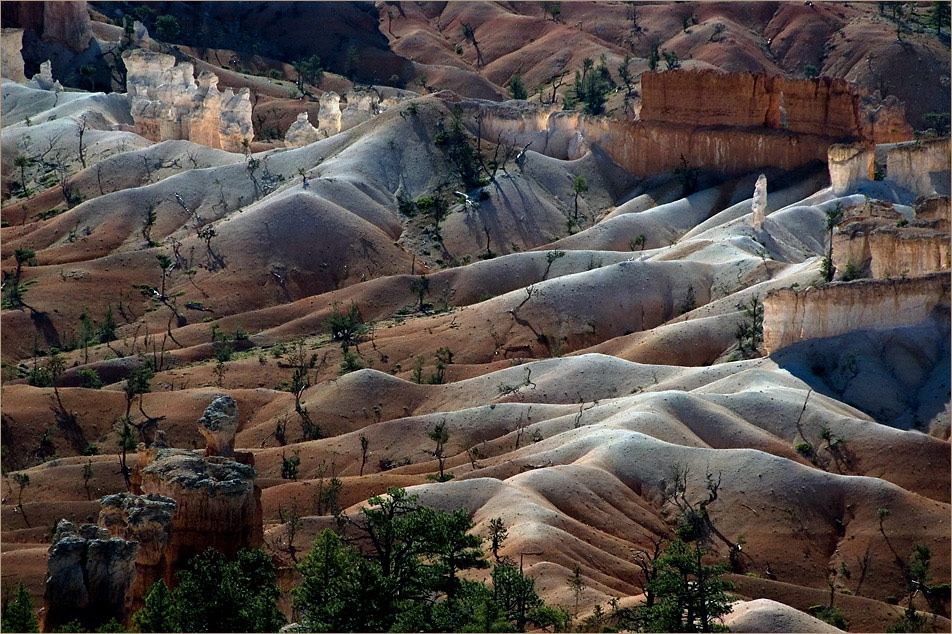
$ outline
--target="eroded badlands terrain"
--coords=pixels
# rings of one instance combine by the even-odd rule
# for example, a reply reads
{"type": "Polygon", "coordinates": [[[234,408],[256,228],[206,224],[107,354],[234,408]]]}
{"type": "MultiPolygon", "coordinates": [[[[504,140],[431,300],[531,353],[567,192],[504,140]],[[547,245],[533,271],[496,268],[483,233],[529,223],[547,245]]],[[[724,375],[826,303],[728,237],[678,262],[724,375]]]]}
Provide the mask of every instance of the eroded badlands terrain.
{"type": "MultiPolygon", "coordinates": [[[[740,602],[724,622],[735,631],[812,631],[827,626],[804,613],[834,597],[853,631],[883,631],[908,608],[907,579],[896,561],[924,543],[932,552],[932,582],[949,584],[950,533],[949,140],[922,123],[922,114],[948,109],[948,42],[919,32],[894,50],[894,25],[873,6],[767,3],[631,5],[565,3],[556,21],[534,3],[403,3],[343,7],[341,15],[364,62],[350,80],[334,71],[340,55],[321,52],[330,65],[303,100],[294,95],[295,70],[269,57],[160,41],[139,21],[129,33],[114,24],[108,3],[4,3],[3,70],[2,544],[3,589],[22,580],[50,619],[65,622],[46,583],[55,523],[62,518],[147,545],[122,564],[139,571],[129,602],[204,546],[263,545],[279,565],[284,589],[297,584],[288,554],[288,508],[302,515],[293,537],[300,552],[335,520],[322,495],[332,477],[340,480],[339,504],[350,511],[390,487],[407,487],[429,506],[468,509],[481,536],[500,517],[510,531],[501,553],[523,561],[546,602],[569,607],[576,601],[564,580],[581,566],[581,611],[642,601],[641,572],[631,554],[673,534],[675,517],[704,500],[713,527],[707,546],[712,560],[729,561],[740,602]],[[559,50],[571,72],[606,51],[614,89],[601,115],[565,110],[548,64],[559,50]],[[682,68],[647,70],[652,39],[685,58],[682,68]],[[516,71],[540,99],[510,100],[505,88],[516,71]],[[119,451],[124,414],[136,425],[124,475],[119,451]],[[633,97],[615,71],[627,51],[638,84],[633,97]],[[344,315],[361,324],[356,335],[333,333],[327,320],[344,315]],[[159,528],[136,532],[127,519],[133,506],[159,528]],[[153,374],[142,396],[125,391],[143,367],[153,374]],[[113,86],[108,60],[123,60],[126,87],[113,86]],[[897,83],[885,98],[872,84],[887,69],[897,83]],[[92,92],[75,69],[97,58],[92,92]],[[449,440],[437,451],[427,432],[445,423],[449,440]],[[918,73],[901,72],[910,46],[923,62],[918,73]],[[458,32],[475,24],[478,50],[458,32]],[[819,78],[803,78],[804,62],[820,66],[819,78]],[[300,460],[294,479],[285,470],[292,456],[300,460]],[[402,87],[381,85],[391,73],[402,87]]],[[[934,632],[950,628],[948,588],[912,599],[934,632]]],[[[288,20],[263,3],[265,15],[235,20],[288,20]]]]}

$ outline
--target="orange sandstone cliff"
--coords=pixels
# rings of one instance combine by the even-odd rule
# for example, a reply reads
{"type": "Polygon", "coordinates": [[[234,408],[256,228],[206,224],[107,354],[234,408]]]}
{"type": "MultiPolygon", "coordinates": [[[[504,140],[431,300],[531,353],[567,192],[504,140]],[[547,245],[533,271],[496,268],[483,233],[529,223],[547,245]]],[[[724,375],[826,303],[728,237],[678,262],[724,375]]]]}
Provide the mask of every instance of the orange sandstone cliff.
{"type": "Polygon", "coordinates": [[[946,271],[910,278],[868,279],[849,282],[836,282],[822,286],[802,289],[788,288],[773,290],[764,298],[764,345],[769,354],[803,340],[831,337],[861,329],[889,328],[915,325],[923,322],[938,313],[949,314],[950,274],[946,271]]]}
{"type": "Polygon", "coordinates": [[[696,70],[679,70],[663,72],[645,72],[642,76],[642,103],[640,119],[646,122],[658,122],[697,126],[761,127],[772,129],[783,129],[796,133],[841,138],[863,139],[876,143],[897,142],[912,139],[912,128],[905,119],[904,106],[894,98],[879,99],[878,95],[871,95],[843,79],[828,77],[812,79],[790,78],[762,73],[730,73],[712,69],[696,70]]]}
{"type": "MultiPolygon", "coordinates": [[[[503,103],[469,100],[461,102],[464,109],[481,115],[479,134],[492,142],[501,140],[561,159],[577,159],[595,142],[625,169],[641,177],[676,169],[684,158],[691,166],[737,176],[769,165],[790,171],[813,161],[827,161],[830,146],[842,142],[873,144],[911,140],[914,131],[906,121],[902,104],[893,98],[879,99],[877,95],[869,95],[844,80],[825,78],[800,80],[754,73],[677,70],[644,73],[640,119],[596,117],[513,101],[503,103]]],[[[459,101],[453,93],[437,94],[448,101],[459,101]]],[[[851,168],[861,169],[845,158],[851,168]]]]}

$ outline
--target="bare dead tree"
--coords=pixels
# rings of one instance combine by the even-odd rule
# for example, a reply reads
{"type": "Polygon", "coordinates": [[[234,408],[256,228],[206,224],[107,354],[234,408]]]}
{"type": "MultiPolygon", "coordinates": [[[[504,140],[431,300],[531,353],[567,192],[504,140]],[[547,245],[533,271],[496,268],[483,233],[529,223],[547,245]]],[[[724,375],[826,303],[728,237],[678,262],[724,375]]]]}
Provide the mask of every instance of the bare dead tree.
{"type": "Polygon", "coordinates": [[[735,572],[743,572],[742,549],[741,540],[733,541],[726,537],[714,524],[707,508],[718,499],[722,479],[722,475],[719,471],[715,480],[713,473],[706,473],[705,482],[706,497],[692,503],[689,491],[690,468],[674,464],[671,469],[671,480],[664,492],[666,501],[673,504],[679,509],[682,523],[696,534],[699,539],[706,540],[712,534],[727,546],[731,569],[735,572]]]}
{"type": "Polygon", "coordinates": [[[197,237],[205,243],[207,259],[206,268],[210,271],[215,271],[226,267],[226,262],[223,256],[214,250],[211,243],[213,239],[217,234],[215,228],[210,224],[200,227],[197,231],[197,237]]]}
{"type": "Polygon", "coordinates": [[[552,84],[552,94],[549,103],[555,103],[557,98],[557,90],[563,85],[568,74],[567,70],[563,69],[558,73],[554,74],[549,80],[552,84]]]}
{"type": "Polygon", "coordinates": [[[102,163],[100,162],[96,164],[96,171],[97,183],[99,191],[101,196],[105,194],[103,186],[102,177],[102,163]]]}
{"type": "Polygon", "coordinates": [[[57,158],[51,164],[53,168],[56,179],[68,208],[71,208],[76,200],[74,193],[74,184],[70,181],[69,169],[67,164],[57,158]]]}
{"type": "Polygon", "coordinates": [[[86,116],[80,116],[75,122],[77,127],[78,145],[78,156],[83,169],[87,168],[84,140],[85,135],[88,128],[88,122],[86,116]]]}
{"type": "Polygon", "coordinates": [[[56,147],[63,133],[58,134],[48,134],[46,138],[46,149],[42,151],[39,155],[33,158],[34,161],[49,166],[47,159],[48,156],[56,151],[56,147]]]}
{"type": "Polygon", "coordinates": [[[645,597],[645,607],[650,609],[655,603],[655,596],[652,582],[657,579],[660,570],[659,561],[664,553],[664,537],[652,537],[648,539],[651,543],[651,548],[639,549],[633,553],[633,560],[641,571],[641,577],[638,583],[645,597]]]}
{"type": "Polygon", "coordinates": [[[871,560],[871,545],[868,544],[863,557],[857,557],[857,562],[860,569],[860,575],[854,593],[855,595],[860,596],[860,591],[868,571],[871,560]]]}
{"type": "Polygon", "coordinates": [[[494,179],[497,170],[501,168],[508,175],[507,165],[509,161],[514,159],[520,153],[516,146],[513,142],[502,140],[501,135],[498,135],[492,161],[493,169],[490,176],[494,179]]]}

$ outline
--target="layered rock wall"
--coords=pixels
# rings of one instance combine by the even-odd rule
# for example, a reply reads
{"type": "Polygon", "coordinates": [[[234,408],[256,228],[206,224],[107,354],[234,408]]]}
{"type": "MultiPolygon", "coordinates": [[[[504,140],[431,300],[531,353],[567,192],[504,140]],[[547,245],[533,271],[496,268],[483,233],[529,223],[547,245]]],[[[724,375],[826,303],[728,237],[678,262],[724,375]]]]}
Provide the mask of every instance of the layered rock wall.
{"type": "MultiPolygon", "coordinates": [[[[474,115],[476,107],[483,108],[482,127],[483,138],[492,142],[500,140],[560,159],[573,160],[583,155],[591,143],[596,143],[620,165],[637,176],[644,177],[673,170],[681,164],[682,155],[694,168],[714,170],[727,175],[740,175],[769,166],[791,170],[813,161],[825,161],[831,138],[814,135],[796,134],[781,130],[712,127],[692,127],[679,124],[616,120],[603,117],[593,117],[553,109],[504,104],[493,107],[485,102],[463,102],[464,109],[474,115]]],[[[471,125],[469,130],[475,133],[475,127],[471,125]]]]}
{"type": "Polygon", "coordinates": [[[949,233],[926,227],[886,225],[868,221],[850,224],[834,237],[833,250],[833,261],[838,277],[849,271],[878,279],[900,276],[917,276],[950,268],[949,233]]]}
{"type": "Polygon", "coordinates": [[[647,72],[642,75],[642,103],[640,117],[642,121],[697,126],[761,127],[773,129],[784,129],[796,133],[841,138],[865,139],[878,144],[912,139],[912,128],[905,120],[904,106],[894,98],[880,99],[877,94],[869,95],[843,79],[824,77],[813,79],[796,79],[759,73],[730,73],[712,69],[681,71],[647,72]]]}
{"type": "Polygon", "coordinates": [[[2,28],[0,32],[0,76],[21,83],[26,81],[24,70],[24,61],[21,53],[23,46],[23,29],[15,28],[2,28]]]}
{"type": "Polygon", "coordinates": [[[911,227],[904,230],[897,228],[886,228],[874,231],[869,236],[870,262],[870,274],[875,278],[883,278],[899,276],[915,276],[935,271],[948,270],[950,265],[949,234],[928,229],[911,227]]]}
{"type": "Polygon", "coordinates": [[[885,179],[896,183],[918,196],[928,196],[937,192],[948,193],[950,166],[952,159],[950,152],[950,138],[946,138],[926,141],[884,145],[876,148],[876,163],[883,166],[885,179]]]}
{"type": "MultiPolygon", "coordinates": [[[[716,70],[645,72],[642,77],[642,106],[639,120],[608,119],[515,102],[462,101],[470,120],[478,108],[482,111],[482,137],[490,142],[505,141],[560,159],[576,159],[595,142],[620,165],[640,178],[677,168],[683,158],[693,167],[735,176],[769,166],[791,170],[815,160],[832,162],[831,176],[840,192],[860,177],[873,177],[873,144],[909,140],[914,132],[905,120],[904,108],[897,100],[866,94],[844,80],[828,78],[800,80],[754,73],[728,73],[716,70]],[[830,146],[843,141],[860,144],[853,146],[830,146]]],[[[941,161],[938,155],[933,164],[920,157],[916,166],[921,170],[941,161]]],[[[896,168],[904,174],[916,171],[904,165],[896,168]]]]}
{"type": "Polygon", "coordinates": [[[176,64],[173,56],[140,49],[133,49],[122,53],[127,72],[127,82],[132,114],[138,133],[153,141],[183,139],[218,149],[234,152],[242,151],[245,141],[250,142],[253,136],[252,109],[249,90],[245,87],[236,94],[230,88],[219,92],[217,76],[207,71],[200,74],[196,83],[193,65],[189,63],[176,64]]]}
{"type": "Polygon", "coordinates": [[[799,289],[788,288],[771,291],[764,299],[764,344],[769,354],[803,340],[837,336],[854,330],[901,327],[919,324],[933,316],[938,311],[947,315],[949,310],[950,276],[947,271],[917,277],[837,282],[818,287],[799,289]]]}

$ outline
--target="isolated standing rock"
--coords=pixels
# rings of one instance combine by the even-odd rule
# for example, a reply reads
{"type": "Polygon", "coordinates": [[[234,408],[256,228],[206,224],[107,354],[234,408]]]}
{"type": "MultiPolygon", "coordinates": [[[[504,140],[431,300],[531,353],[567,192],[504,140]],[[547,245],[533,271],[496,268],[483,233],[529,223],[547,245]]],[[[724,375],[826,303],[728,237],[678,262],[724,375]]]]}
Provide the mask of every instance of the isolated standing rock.
{"type": "Polygon", "coordinates": [[[31,78],[32,86],[42,90],[50,90],[56,92],[61,92],[63,88],[59,81],[54,79],[52,75],[52,64],[48,59],[40,65],[40,72],[31,78]]]}
{"type": "Polygon", "coordinates": [[[216,397],[212,403],[207,407],[202,416],[198,421],[199,430],[206,440],[205,456],[234,456],[234,443],[238,425],[237,404],[231,396],[225,395],[216,397]]]}
{"type": "Polygon", "coordinates": [[[340,107],[340,96],[336,93],[332,91],[326,91],[320,98],[320,107],[318,116],[319,122],[318,130],[328,137],[335,135],[341,131],[341,119],[342,115],[340,107]]]}
{"type": "Polygon", "coordinates": [[[95,628],[113,618],[125,624],[131,614],[132,589],[136,578],[136,558],[139,547],[138,543],[110,536],[109,530],[92,524],[77,525],[62,519],[57,526],[49,551],[48,572],[46,583],[44,630],[48,631],[75,620],[90,628],[95,628]]]}
{"type": "Polygon", "coordinates": [[[759,230],[761,229],[765,216],[767,203],[767,182],[764,174],[760,174],[756,182],[752,202],[752,221],[754,229],[759,230]]]}
{"type": "Polygon", "coordinates": [[[308,113],[306,111],[298,114],[296,121],[291,124],[287,131],[285,138],[285,143],[286,147],[302,147],[318,141],[320,137],[317,129],[313,127],[309,121],[308,113]]]}
{"type": "Polygon", "coordinates": [[[183,449],[165,448],[140,452],[141,488],[144,493],[153,493],[173,499],[178,505],[172,515],[172,531],[168,557],[169,565],[166,581],[173,585],[175,580],[171,574],[185,566],[192,556],[209,548],[215,548],[227,556],[233,556],[239,549],[260,547],[263,542],[261,491],[254,483],[257,473],[253,467],[222,456],[203,457],[200,453],[183,449]]]}

